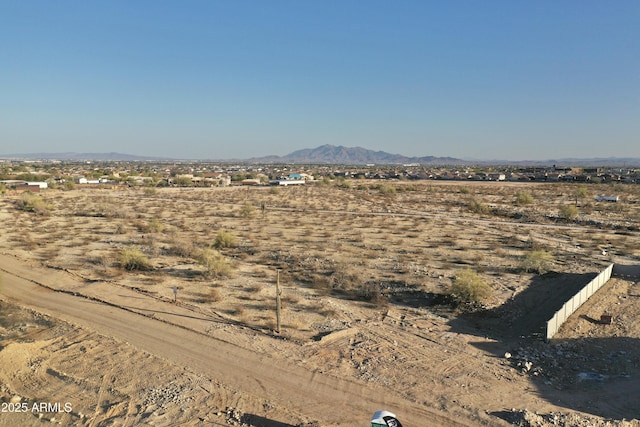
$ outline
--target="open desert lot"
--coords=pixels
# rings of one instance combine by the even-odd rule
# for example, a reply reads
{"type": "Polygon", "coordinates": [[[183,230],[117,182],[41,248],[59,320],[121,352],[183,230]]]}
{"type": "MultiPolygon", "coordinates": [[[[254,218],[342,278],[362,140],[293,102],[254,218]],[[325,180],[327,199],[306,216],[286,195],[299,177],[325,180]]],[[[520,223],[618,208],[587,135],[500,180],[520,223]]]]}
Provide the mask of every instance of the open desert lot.
{"type": "Polygon", "coordinates": [[[52,424],[94,426],[170,425],[283,427],[292,426],[367,426],[375,410],[385,409],[395,413],[404,426],[640,426],[640,276],[640,185],[610,184],[470,182],[458,181],[375,181],[353,179],[290,187],[244,186],[202,188],[102,187],[80,186],[67,191],[49,189],[37,194],[8,194],[0,200],[0,392],[2,403],[0,426],[52,424]],[[563,303],[612,262],[630,275],[616,275],[571,317],[550,342],[544,340],[545,323],[563,303]],[[468,276],[485,291],[466,300],[455,289],[468,276]],[[620,196],[618,203],[594,201],[599,194],[620,196]],[[602,314],[612,315],[612,324],[600,324],[602,314]]]}

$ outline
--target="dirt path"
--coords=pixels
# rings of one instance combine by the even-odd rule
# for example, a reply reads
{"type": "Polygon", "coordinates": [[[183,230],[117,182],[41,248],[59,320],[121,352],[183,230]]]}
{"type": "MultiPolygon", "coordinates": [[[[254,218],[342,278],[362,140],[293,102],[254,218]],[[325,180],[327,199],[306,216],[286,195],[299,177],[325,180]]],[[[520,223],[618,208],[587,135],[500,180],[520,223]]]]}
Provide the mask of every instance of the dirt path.
{"type": "MultiPolygon", "coordinates": [[[[278,404],[327,425],[364,426],[372,413],[380,408],[391,408],[402,415],[404,425],[472,426],[478,423],[463,419],[406,400],[385,389],[347,379],[342,379],[298,366],[189,329],[121,308],[131,303],[130,296],[118,292],[113,295],[108,304],[68,293],[58,292],[38,284],[67,289],[79,288],[83,283],[74,283],[75,279],[69,275],[32,268],[3,255],[0,259],[0,268],[3,272],[0,295],[6,300],[130,344],[137,348],[216,379],[232,388],[252,395],[270,399],[278,404]]],[[[138,294],[135,303],[138,309],[165,313],[171,305],[149,297],[145,298],[138,294]]]]}

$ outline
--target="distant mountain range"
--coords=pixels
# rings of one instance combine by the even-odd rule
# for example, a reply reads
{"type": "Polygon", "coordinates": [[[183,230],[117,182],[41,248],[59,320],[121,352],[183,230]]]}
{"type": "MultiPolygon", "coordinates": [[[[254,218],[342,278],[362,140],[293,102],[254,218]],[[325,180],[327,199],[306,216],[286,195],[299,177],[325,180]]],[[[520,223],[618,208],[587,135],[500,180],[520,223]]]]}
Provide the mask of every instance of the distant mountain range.
{"type": "MultiPolygon", "coordinates": [[[[415,164],[436,166],[441,165],[501,165],[524,166],[574,166],[593,167],[597,166],[624,167],[640,166],[640,158],[569,158],[551,159],[543,161],[466,160],[449,157],[436,157],[432,156],[412,157],[380,151],[375,151],[360,147],[349,147],[329,145],[323,145],[316,148],[298,150],[283,156],[275,155],[245,159],[200,159],[204,161],[273,164],[310,164],[363,165],[371,164],[380,165],[396,165],[415,164]]],[[[161,161],[184,160],[153,156],[141,156],[118,153],[80,153],[69,152],[65,153],[39,153],[0,155],[0,159],[43,160],[78,161],[161,161]]]]}
{"type": "Polygon", "coordinates": [[[173,160],[168,158],[145,156],[140,156],[113,152],[107,153],[87,153],[65,152],[63,153],[26,153],[6,155],[0,155],[0,159],[33,160],[49,160],[72,161],[143,161],[154,160],[158,161],[163,160],[173,160]]]}
{"type": "Polygon", "coordinates": [[[323,145],[313,149],[306,149],[298,150],[284,156],[271,156],[248,159],[248,161],[258,163],[284,163],[307,164],[329,164],[352,165],[364,165],[368,164],[385,165],[419,164],[428,165],[459,164],[467,163],[463,160],[450,157],[436,157],[432,156],[416,157],[409,157],[398,154],[393,154],[382,151],[375,151],[359,147],[350,147],[327,145],[323,145]]]}

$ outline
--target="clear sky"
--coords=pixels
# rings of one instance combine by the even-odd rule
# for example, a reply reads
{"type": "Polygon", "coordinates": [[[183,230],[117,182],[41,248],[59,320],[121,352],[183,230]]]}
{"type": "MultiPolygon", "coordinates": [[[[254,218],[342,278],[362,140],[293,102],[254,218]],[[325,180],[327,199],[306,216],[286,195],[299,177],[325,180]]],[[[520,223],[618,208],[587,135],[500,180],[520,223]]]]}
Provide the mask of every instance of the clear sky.
{"type": "Polygon", "coordinates": [[[288,153],[325,144],[356,146],[413,156],[449,156],[468,159],[539,160],[567,157],[640,157],[640,0],[561,0],[413,1],[365,0],[187,0],[181,1],[135,0],[72,1],[0,0],[0,153],[65,152],[114,152],[195,159],[226,159],[288,153]]]}

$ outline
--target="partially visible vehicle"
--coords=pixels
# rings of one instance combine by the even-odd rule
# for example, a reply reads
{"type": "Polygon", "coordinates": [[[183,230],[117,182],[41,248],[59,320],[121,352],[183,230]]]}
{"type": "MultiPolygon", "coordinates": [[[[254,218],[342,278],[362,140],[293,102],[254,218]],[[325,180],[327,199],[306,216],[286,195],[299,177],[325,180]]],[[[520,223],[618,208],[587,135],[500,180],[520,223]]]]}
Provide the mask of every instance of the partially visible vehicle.
{"type": "Polygon", "coordinates": [[[371,427],[402,427],[402,425],[396,418],[395,414],[385,410],[380,411],[376,411],[373,416],[371,422],[371,427]]]}

